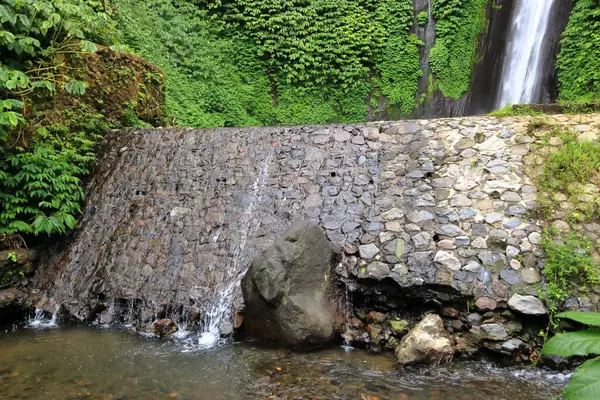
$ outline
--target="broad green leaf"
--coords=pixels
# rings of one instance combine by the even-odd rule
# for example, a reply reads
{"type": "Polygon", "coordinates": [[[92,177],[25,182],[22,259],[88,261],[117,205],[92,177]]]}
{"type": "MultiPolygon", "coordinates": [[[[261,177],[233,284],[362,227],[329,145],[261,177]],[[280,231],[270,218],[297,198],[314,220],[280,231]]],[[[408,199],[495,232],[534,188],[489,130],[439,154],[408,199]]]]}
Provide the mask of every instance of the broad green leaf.
{"type": "Polygon", "coordinates": [[[85,92],[87,87],[86,83],[82,81],[72,80],[65,85],[65,89],[69,94],[76,95],[83,95],[85,92]]]}
{"type": "Polygon", "coordinates": [[[596,400],[600,399],[600,359],[593,359],[587,361],[580,366],[574,374],[564,392],[564,400],[596,400]]]}
{"type": "Polygon", "coordinates": [[[590,354],[600,354],[600,330],[595,330],[594,329],[582,331],[557,334],[548,341],[544,346],[542,350],[542,354],[552,354],[564,357],[579,355],[582,356],[590,354]]]}
{"type": "Polygon", "coordinates": [[[83,52],[93,53],[97,51],[98,49],[97,45],[94,43],[86,40],[82,40],[84,41],[81,41],[81,47],[83,52]]]}
{"type": "Polygon", "coordinates": [[[596,326],[600,326],[600,313],[596,312],[585,312],[567,311],[557,315],[558,318],[567,318],[587,325],[596,326]]]}

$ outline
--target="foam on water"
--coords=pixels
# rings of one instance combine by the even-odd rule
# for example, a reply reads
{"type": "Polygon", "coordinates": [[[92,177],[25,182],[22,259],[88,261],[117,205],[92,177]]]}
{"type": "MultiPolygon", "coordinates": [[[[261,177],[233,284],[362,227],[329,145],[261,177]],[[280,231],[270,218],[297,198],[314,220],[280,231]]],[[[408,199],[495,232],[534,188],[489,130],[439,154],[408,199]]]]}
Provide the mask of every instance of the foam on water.
{"type": "Polygon", "coordinates": [[[50,318],[45,317],[47,315],[46,311],[40,308],[36,308],[34,316],[27,322],[26,327],[34,329],[49,329],[58,327],[57,319],[59,308],[58,306],[55,311],[50,318]]]}

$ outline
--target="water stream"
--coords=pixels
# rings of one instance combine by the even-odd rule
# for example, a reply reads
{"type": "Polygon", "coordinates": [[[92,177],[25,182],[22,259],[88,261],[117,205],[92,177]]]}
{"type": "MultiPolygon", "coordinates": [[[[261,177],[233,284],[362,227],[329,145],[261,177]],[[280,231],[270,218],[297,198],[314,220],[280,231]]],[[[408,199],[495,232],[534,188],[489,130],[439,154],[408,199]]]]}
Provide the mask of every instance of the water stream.
{"type": "Polygon", "coordinates": [[[308,353],[299,353],[247,343],[233,343],[208,351],[182,354],[180,343],[144,338],[132,333],[90,328],[63,328],[48,330],[21,330],[9,333],[0,333],[0,391],[2,399],[28,400],[77,399],[110,400],[123,399],[135,400],[176,399],[218,400],[285,399],[351,399],[422,400],[512,400],[526,398],[530,400],[546,400],[555,396],[564,385],[569,375],[536,369],[502,369],[484,362],[460,362],[432,369],[398,369],[392,354],[376,355],[360,351],[345,352],[340,348],[308,353]]]}
{"type": "MultiPolygon", "coordinates": [[[[224,280],[215,290],[213,302],[205,316],[202,330],[199,335],[187,335],[185,327],[180,327],[180,332],[178,336],[184,338],[185,350],[190,352],[210,348],[225,342],[221,341],[222,324],[231,324],[231,315],[234,298],[249,265],[244,261],[244,252],[249,232],[254,224],[258,222],[255,213],[256,206],[261,200],[262,194],[268,178],[271,157],[270,153],[262,163],[255,181],[252,186],[251,198],[240,219],[239,237],[235,247],[232,264],[224,275],[224,280]]],[[[213,240],[217,240],[220,233],[219,229],[213,240]]]]}
{"type": "Polygon", "coordinates": [[[501,86],[496,103],[497,109],[509,104],[529,104],[540,100],[540,86],[545,64],[548,60],[547,54],[543,54],[544,43],[549,26],[551,11],[557,0],[516,0],[516,5],[512,16],[506,54],[504,60],[501,81],[501,86]]]}

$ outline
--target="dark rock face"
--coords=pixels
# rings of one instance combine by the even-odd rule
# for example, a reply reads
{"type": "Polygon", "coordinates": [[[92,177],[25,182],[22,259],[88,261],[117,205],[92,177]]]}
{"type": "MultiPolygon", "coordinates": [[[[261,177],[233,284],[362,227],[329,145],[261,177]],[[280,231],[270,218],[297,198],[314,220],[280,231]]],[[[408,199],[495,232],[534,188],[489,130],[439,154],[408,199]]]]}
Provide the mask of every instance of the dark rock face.
{"type": "Polygon", "coordinates": [[[254,260],[242,282],[242,288],[246,310],[244,320],[245,331],[252,337],[293,346],[306,346],[323,345],[331,342],[340,331],[342,319],[338,316],[332,301],[334,294],[331,277],[333,268],[339,261],[339,254],[335,251],[320,228],[308,222],[296,222],[285,235],[254,260]]]}

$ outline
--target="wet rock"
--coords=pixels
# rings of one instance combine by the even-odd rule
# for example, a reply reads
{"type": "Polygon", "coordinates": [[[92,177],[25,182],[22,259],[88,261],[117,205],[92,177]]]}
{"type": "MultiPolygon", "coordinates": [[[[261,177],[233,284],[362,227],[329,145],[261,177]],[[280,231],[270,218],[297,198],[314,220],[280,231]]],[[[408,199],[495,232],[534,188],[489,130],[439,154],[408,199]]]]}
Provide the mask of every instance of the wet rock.
{"type": "Polygon", "coordinates": [[[367,245],[363,245],[359,246],[359,251],[361,258],[366,259],[374,259],[376,255],[380,253],[380,251],[378,247],[374,244],[369,244],[367,245]]]}
{"type": "Polygon", "coordinates": [[[431,212],[424,210],[413,210],[407,215],[407,219],[411,222],[416,224],[421,223],[425,221],[433,220],[435,217],[431,212]]]}
{"type": "Polygon", "coordinates": [[[526,269],[522,269],[520,273],[521,279],[525,284],[535,284],[541,282],[542,278],[540,273],[539,273],[537,269],[533,268],[524,268],[526,269]]]}
{"type": "Polygon", "coordinates": [[[453,356],[455,351],[444,327],[442,319],[438,316],[433,314],[429,314],[422,320],[406,335],[402,339],[395,351],[396,358],[401,365],[418,364],[437,364],[450,361],[453,356]]]}
{"type": "Polygon", "coordinates": [[[523,296],[518,294],[514,294],[508,302],[508,306],[512,309],[519,312],[523,314],[532,315],[543,315],[547,314],[547,309],[539,299],[533,296],[523,296]]]}
{"type": "Polygon", "coordinates": [[[151,332],[161,337],[167,337],[178,331],[176,324],[172,320],[168,319],[162,319],[156,321],[152,324],[152,328],[151,332]]]}
{"type": "Polygon", "coordinates": [[[393,319],[388,321],[392,334],[398,336],[402,336],[406,334],[409,330],[409,322],[405,320],[403,320],[393,319]]]}
{"type": "Polygon", "coordinates": [[[440,314],[447,317],[456,318],[459,316],[459,311],[454,308],[448,307],[444,307],[440,310],[440,314]]]}
{"type": "Polygon", "coordinates": [[[500,272],[500,277],[510,285],[514,285],[519,284],[520,280],[517,274],[511,269],[505,269],[500,272]]]}
{"type": "Polygon", "coordinates": [[[389,275],[390,271],[388,265],[384,263],[380,262],[374,262],[370,264],[365,268],[360,269],[358,277],[362,279],[372,279],[381,280],[385,278],[389,275]]]}
{"type": "Polygon", "coordinates": [[[246,307],[244,326],[249,336],[265,340],[293,346],[310,346],[328,344],[341,330],[341,318],[329,308],[329,297],[333,293],[329,285],[331,270],[338,262],[338,257],[321,229],[307,222],[296,222],[285,235],[254,260],[242,282],[242,289],[246,307]]]}
{"type": "Polygon", "coordinates": [[[486,338],[496,341],[503,341],[508,339],[508,335],[503,325],[495,323],[487,323],[481,325],[481,329],[485,334],[486,338]]]}
{"type": "Polygon", "coordinates": [[[467,321],[470,325],[475,326],[480,324],[482,319],[482,317],[480,314],[476,313],[472,313],[467,316],[467,321]]]}

